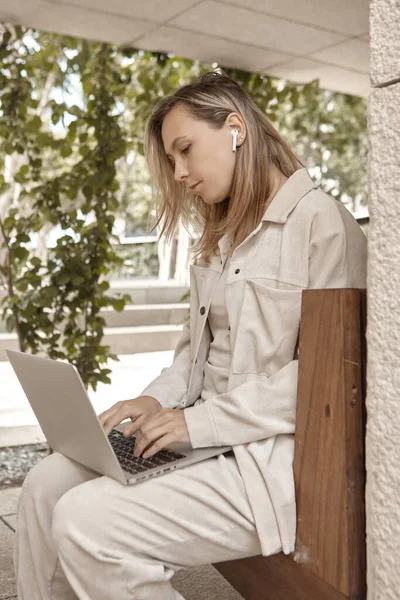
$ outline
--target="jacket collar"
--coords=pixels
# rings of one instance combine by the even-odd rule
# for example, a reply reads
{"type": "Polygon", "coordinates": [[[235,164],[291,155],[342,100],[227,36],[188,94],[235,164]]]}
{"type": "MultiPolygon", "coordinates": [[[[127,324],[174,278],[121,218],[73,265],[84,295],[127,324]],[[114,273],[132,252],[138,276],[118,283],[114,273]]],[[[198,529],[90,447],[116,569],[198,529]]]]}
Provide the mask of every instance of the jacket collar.
{"type": "Polygon", "coordinates": [[[291,175],[280,189],[267,208],[261,220],[270,222],[281,223],[286,222],[287,218],[302,198],[310,191],[318,187],[311,178],[306,168],[301,168],[291,175]]]}

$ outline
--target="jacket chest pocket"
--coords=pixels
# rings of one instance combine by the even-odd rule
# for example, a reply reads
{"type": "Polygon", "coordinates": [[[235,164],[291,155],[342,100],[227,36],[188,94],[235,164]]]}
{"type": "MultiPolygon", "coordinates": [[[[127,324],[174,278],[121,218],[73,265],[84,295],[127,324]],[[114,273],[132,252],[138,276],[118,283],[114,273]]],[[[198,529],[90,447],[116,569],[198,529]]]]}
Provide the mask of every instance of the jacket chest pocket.
{"type": "Polygon", "coordinates": [[[298,335],[301,312],[301,298],[302,290],[291,290],[270,288],[256,280],[247,280],[245,285],[243,305],[238,325],[232,360],[232,371],[237,374],[250,373],[271,376],[293,359],[298,335]]]}

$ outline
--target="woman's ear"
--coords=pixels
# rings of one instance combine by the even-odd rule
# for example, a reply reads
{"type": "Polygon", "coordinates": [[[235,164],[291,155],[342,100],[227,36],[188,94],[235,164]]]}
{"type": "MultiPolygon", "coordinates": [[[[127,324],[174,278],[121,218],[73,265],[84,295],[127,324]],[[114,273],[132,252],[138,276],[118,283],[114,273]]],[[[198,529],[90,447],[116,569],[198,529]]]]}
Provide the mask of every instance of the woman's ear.
{"type": "Polygon", "coordinates": [[[244,121],[242,117],[237,113],[233,112],[228,115],[226,122],[231,132],[235,129],[238,133],[237,136],[236,145],[238,146],[242,144],[246,136],[246,129],[244,121]]]}

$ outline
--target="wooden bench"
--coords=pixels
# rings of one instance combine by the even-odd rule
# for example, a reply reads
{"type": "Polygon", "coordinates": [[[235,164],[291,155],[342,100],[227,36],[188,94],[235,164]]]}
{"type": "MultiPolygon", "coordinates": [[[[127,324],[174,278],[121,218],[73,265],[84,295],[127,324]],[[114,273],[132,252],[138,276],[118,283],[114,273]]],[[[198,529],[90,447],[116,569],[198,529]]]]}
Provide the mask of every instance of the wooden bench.
{"type": "Polygon", "coordinates": [[[287,557],[282,553],[267,557],[260,556],[214,564],[216,568],[238,591],[246,600],[366,600],[365,487],[365,474],[364,445],[366,420],[365,401],[366,384],[365,371],[366,358],[365,337],[365,290],[348,289],[304,290],[302,298],[302,311],[299,342],[299,374],[294,469],[297,510],[297,535],[295,552],[287,557]]]}

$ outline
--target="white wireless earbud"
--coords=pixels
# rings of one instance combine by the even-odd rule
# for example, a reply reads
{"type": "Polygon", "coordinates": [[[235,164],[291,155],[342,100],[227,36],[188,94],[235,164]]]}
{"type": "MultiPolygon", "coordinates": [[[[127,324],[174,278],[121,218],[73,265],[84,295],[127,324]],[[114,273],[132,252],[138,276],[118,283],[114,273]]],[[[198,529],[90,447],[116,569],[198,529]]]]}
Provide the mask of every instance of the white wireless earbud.
{"type": "Polygon", "coordinates": [[[237,137],[239,133],[237,129],[233,129],[231,132],[233,139],[232,151],[235,152],[236,150],[237,137]]]}

